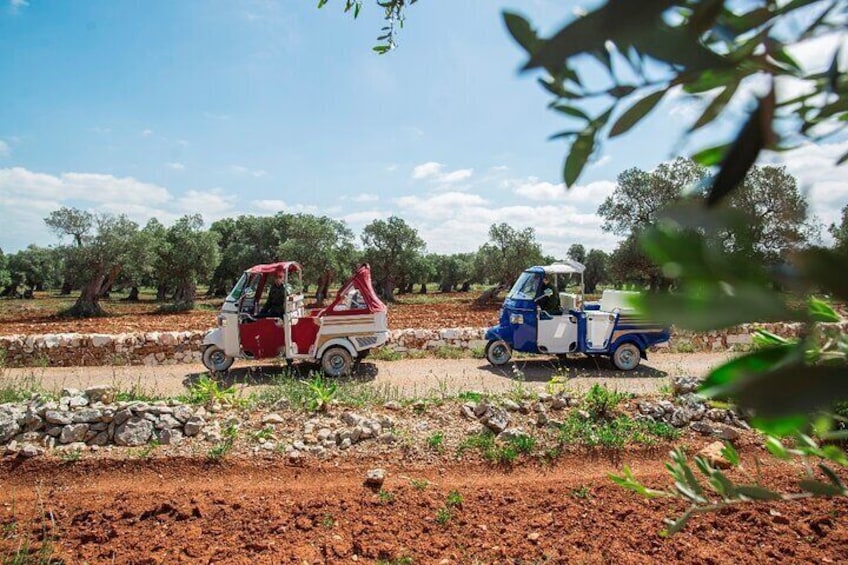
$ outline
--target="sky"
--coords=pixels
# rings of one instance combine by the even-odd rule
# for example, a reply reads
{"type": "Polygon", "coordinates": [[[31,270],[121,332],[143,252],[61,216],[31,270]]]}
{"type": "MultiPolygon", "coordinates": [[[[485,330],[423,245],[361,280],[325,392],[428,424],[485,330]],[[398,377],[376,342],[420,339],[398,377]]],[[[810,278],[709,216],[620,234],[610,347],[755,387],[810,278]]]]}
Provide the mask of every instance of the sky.
{"type": "MultiPolygon", "coordinates": [[[[517,228],[533,227],[545,253],[562,258],[572,243],[612,251],[619,238],[602,230],[596,208],[614,190],[616,176],[632,166],[647,170],[677,155],[692,153],[712,137],[731,135],[744,107],[706,136],[685,141],[681,132],[700,115],[700,105],[679,95],[668,95],[647,121],[598,149],[576,187],[566,191],[561,179],[567,144],[547,139],[570,124],[546,106],[552,98],[536,84],[537,75],[517,72],[525,58],[502,24],[502,9],[521,11],[544,33],[552,33],[586,3],[539,0],[421,0],[409,8],[397,49],[382,57],[371,52],[383,21],[375,4],[366,0],[358,21],[343,12],[343,0],[331,0],[320,11],[311,0],[205,0],[121,2],[110,0],[0,0],[0,249],[9,254],[32,244],[53,245],[61,242],[42,219],[61,206],[126,215],[142,225],[154,216],[167,225],[185,214],[201,213],[207,224],[224,217],[306,212],[344,220],[357,236],[374,219],[398,215],[418,230],[431,253],[472,252],[486,241],[489,225],[505,221],[517,228]]],[[[825,226],[837,220],[848,199],[848,169],[832,165],[848,148],[846,139],[762,157],[761,164],[780,164],[797,176],[816,218],[825,226]]],[[[826,68],[841,38],[805,42],[794,52],[809,68],[826,68]]]]}

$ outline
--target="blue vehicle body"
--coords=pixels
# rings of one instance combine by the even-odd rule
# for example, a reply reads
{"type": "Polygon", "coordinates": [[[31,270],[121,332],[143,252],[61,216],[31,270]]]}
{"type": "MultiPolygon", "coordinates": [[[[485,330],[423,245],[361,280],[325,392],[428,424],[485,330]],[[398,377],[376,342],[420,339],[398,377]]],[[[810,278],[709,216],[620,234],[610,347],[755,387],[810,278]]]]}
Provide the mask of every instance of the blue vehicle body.
{"type": "Polygon", "coordinates": [[[600,302],[583,304],[581,295],[559,293],[562,310],[549,313],[541,310],[536,304],[542,297],[542,279],[577,274],[581,275],[578,289],[582,289],[583,266],[575,261],[545,266],[537,266],[527,269],[516,282],[505,300],[500,313],[499,323],[486,331],[487,357],[492,364],[501,365],[509,361],[512,351],[546,354],[559,354],[578,353],[609,356],[618,368],[628,370],[635,368],[650,346],[669,340],[670,332],[668,328],[641,318],[629,306],[625,293],[606,290],[600,302]]]}

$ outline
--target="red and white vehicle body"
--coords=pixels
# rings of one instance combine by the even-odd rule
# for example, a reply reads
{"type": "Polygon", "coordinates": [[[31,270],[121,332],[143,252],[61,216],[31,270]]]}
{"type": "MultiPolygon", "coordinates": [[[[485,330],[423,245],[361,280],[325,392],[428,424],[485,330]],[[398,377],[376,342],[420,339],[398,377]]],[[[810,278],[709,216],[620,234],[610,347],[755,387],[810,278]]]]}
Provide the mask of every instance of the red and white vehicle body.
{"type": "Polygon", "coordinates": [[[364,263],[340,289],[331,303],[324,308],[305,310],[302,289],[301,266],[293,261],[253,266],[245,272],[226,299],[218,318],[218,327],[210,331],[204,338],[203,364],[211,371],[220,372],[228,370],[235,359],[253,359],[284,358],[289,362],[296,360],[320,362],[325,373],[331,376],[349,374],[352,370],[354,362],[366,356],[371,348],[383,345],[388,340],[387,309],[376,295],[372,286],[369,266],[364,263]],[[285,314],[281,317],[256,317],[277,272],[285,272],[286,297],[285,314]]]}

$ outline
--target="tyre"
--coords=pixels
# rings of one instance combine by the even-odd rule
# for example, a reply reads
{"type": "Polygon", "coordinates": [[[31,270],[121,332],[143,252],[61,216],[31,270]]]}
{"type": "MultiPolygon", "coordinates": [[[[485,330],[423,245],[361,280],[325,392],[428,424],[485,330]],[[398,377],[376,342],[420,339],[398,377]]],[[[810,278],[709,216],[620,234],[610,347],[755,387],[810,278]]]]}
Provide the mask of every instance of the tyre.
{"type": "Polygon", "coordinates": [[[627,342],[619,345],[614,352],[612,356],[612,360],[615,367],[621,370],[628,371],[635,369],[639,365],[641,358],[641,352],[638,346],[631,342],[627,342]]]}
{"type": "Polygon", "coordinates": [[[202,357],[202,362],[207,369],[212,372],[225,372],[231,367],[234,361],[233,357],[229,356],[221,349],[214,345],[209,345],[204,351],[202,357]]]}
{"type": "Polygon", "coordinates": [[[327,376],[336,377],[350,375],[352,371],[353,362],[350,353],[344,347],[338,346],[334,346],[327,349],[324,353],[321,359],[322,369],[327,376]]]}
{"type": "Polygon", "coordinates": [[[487,360],[493,365],[500,366],[508,363],[511,358],[512,351],[509,345],[504,340],[492,340],[487,344],[485,352],[487,360]]]}

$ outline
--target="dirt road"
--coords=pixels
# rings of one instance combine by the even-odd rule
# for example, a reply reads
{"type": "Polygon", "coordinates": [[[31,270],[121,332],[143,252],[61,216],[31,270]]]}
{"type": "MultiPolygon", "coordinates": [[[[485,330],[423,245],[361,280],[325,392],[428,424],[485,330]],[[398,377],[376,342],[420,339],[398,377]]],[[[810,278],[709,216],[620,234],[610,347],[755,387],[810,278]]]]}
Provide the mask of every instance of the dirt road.
{"type": "MultiPolygon", "coordinates": [[[[447,393],[472,390],[483,392],[502,392],[520,384],[541,390],[554,376],[569,377],[569,388],[578,391],[584,390],[596,383],[638,394],[655,392],[674,376],[703,376],[713,367],[731,358],[733,354],[723,353],[651,354],[634,372],[615,371],[607,360],[576,357],[563,366],[554,358],[521,359],[502,368],[497,368],[480,359],[412,359],[396,361],[366,361],[361,364],[354,379],[381,387],[390,387],[407,396],[424,395],[434,390],[447,393]]],[[[7,382],[28,380],[39,384],[49,391],[65,387],[82,388],[96,384],[112,384],[122,390],[137,389],[161,395],[174,395],[185,391],[185,387],[207,372],[202,365],[187,364],[156,367],[136,366],[31,368],[5,369],[1,377],[7,382]]],[[[237,363],[227,376],[222,378],[223,384],[236,384],[239,388],[251,390],[285,377],[282,366],[237,363]]],[[[297,378],[306,378],[316,366],[301,364],[295,366],[297,378]]]]}
{"type": "MultiPolygon", "coordinates": [[[[680,500],[647,500],[613,485],[606,475],[629,465],[638,477],[657,488],[669,484],[663,471],[664,451],[649,452],[625,452],[612,459],[602,453],[566,456],[551,467],[528,462],[505,470],[478,461],[446,462],[434,467],[414,467],[392,460],[288,467],[279,460],[230,460],[218,463],[187,459],[57,462],[46,460],[0,463],[0,556],[34,552],[27,561],[62,563],[123,563],[127,564],[192,563],[276,564],[355,563],[473,564],[492,563],[843,563],[848,542],[848,504],[844,499],[748,504],[694,517],[683,532],[667,540],[659,534],[665,517],[679,515],[686,507],[680,500]],[[363,486],[365,471],[376,463],[388,470],[382,489],[363,486]]],[[[784,488],[802,471],[788,463],[771,462],[767,474],[770,484],[784,488]]],[[[750,453],[744,463],[753,465],[750,453]]]]}

